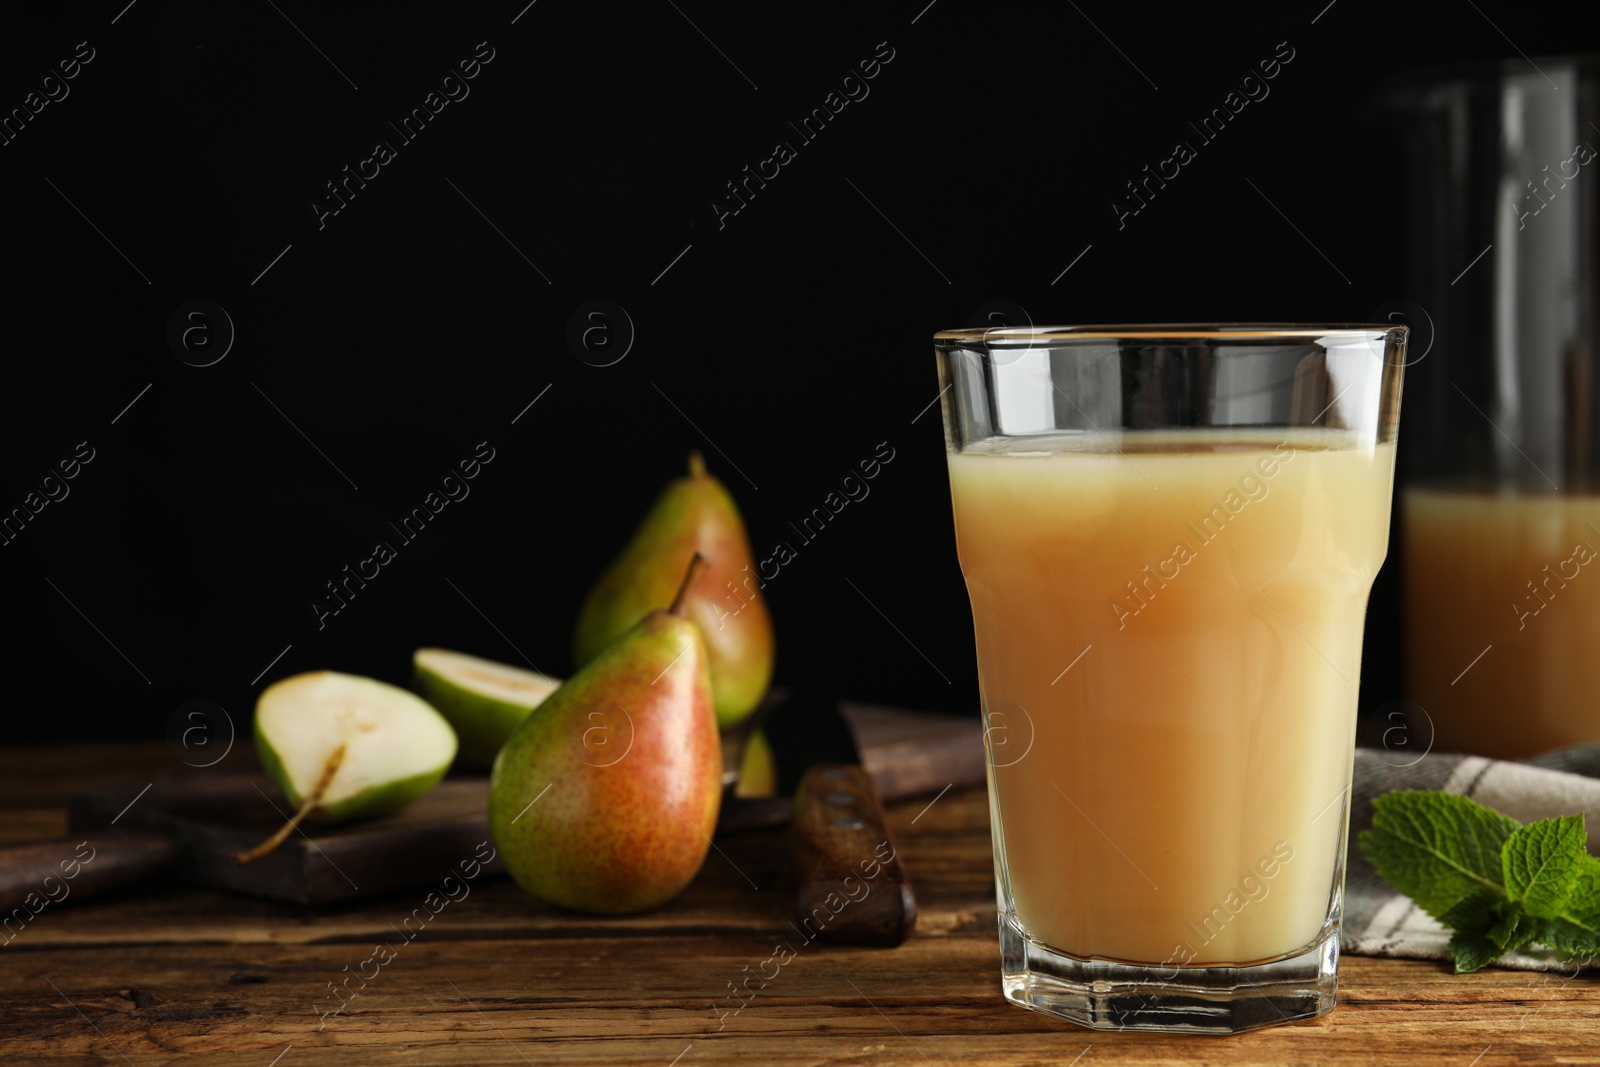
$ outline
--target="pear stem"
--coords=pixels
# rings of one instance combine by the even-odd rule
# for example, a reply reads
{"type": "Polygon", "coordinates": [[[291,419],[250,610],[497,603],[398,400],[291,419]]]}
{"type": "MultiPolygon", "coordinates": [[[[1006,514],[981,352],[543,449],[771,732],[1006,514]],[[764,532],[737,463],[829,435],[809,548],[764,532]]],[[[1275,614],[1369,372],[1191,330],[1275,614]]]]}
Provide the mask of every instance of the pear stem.
{"type": "Polygon", "coordinates": [[[709,560],[697,551],[693,556],[689,564],[684,578],[670,607],[667,609],[668,613],[676,616],[681,614],[680,610],[688,589],[701,565],[709,565],[709,560]]]}
{"type": "Polygon", "coordinates": [[[277,849],[312,811],[318,808],[346,754],[346,746],[341,744],[331,754],[318,781],[302,802],[295,814],[282,826],[262,843],[248,850],[235,853],[233,857],[240,866],[247,865],[263,858],[277,849]]]}
{"type": "Polygon", "coordinates": [[[705,466],[702,454],[696,450],[691,452],[688,459],[688,471],[691,477],[698,477],[706,475],[705,466]]]}

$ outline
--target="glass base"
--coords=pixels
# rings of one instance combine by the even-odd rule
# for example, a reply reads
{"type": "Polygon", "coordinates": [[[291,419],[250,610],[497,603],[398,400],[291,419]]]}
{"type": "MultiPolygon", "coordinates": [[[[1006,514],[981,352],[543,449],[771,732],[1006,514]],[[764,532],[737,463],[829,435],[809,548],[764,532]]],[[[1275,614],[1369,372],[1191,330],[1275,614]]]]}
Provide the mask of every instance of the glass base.
{"type": "Polygon", "coordinates": [[[1010,915],[1000,914],[1003,988],[1007,999],[1014,1004],[1095,1029],[1230,1034],[1322,1015],[1332,1011],[1336,1001],[1339,933],[1336,925],[1309,947],[1290,956],[1245,966],[1177,966],[1142,965],[1073,957],[1031,940],[1010,915]]]}

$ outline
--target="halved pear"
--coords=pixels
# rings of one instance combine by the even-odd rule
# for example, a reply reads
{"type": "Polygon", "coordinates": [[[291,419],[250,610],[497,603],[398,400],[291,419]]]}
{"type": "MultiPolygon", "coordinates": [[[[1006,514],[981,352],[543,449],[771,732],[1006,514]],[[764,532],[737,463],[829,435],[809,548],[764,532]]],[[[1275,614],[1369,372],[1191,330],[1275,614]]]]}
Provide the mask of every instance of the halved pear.
{"type": "Polygon", "coordinates": [[[525,669],[441,648],[420,648],[414,654],[416,684],[423,697],[451,723],[460,739],[460,754],[463,762],[484,768],[491,766],[498,751],[529,712],[562,685],[561,681],[525,669]]]}
{"type": "Polygon", "coordinates": [[[304,817],[318,822],[334,822],[395,812],[430,791],[446,773],[457,751],[457,739],[449,723],[428,703],[404,689],[368,678],[321,670],[294,676],[270,685],[258,699],[254,728],[256,747],[264,770],[297,810],[316,799],[304,817]]]}

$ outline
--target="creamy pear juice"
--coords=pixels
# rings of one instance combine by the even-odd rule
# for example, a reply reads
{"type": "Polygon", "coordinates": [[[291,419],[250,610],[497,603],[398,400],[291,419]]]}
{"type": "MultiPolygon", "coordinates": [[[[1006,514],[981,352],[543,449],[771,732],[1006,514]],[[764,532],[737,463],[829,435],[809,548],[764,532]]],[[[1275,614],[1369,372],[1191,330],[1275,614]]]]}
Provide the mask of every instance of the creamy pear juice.
{"type": "Polygon", "coordinates": [[[1600,740],[1600,565],[1600,495],[1536,495],[1416,488],[1403,491],[1407,685],[1409,697],[1426,711],[1436,730],[1436,749],[1519,759],[1563,745],[1600,740]]]}
{"type": "Polygon", "coordinates": [[[1386,554],[1394,451],[1330,431],[1306,430],[1123,432],[1114,443],[1098,434],[1004,441],[1005,452],[949,455],[959,557],[972,601],[981,689],[988,729],[997,872],[1017,922],[1031,938],[1072,955],[1147,963],[1248,963],[1303,950],[1322,933],[1338,878],[1353,751],[1363,621],[1371,583],[1386,554]]]}

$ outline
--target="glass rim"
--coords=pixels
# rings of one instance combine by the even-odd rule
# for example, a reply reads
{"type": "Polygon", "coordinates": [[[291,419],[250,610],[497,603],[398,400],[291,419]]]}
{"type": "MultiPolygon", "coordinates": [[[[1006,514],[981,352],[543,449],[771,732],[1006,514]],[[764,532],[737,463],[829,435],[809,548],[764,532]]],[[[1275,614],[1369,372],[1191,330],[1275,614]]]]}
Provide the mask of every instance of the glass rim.
{"type": "Polygon", "coordinates": [[[1537,63],[1541,66],[1574,68],[1582,72],[1600,71],[1600,51],[1551,53],[1530,59],[1525,63],[1513,56],[1427,65],[1397,77],[1379,91],[1376,98],[1379,102],[1405,102],[1409,97],[1440,88],[1464,88],[1501,89],[1507,78],[1528,74],[1528,63],[1537,63]]]}
{"type": "Polygon", "coordinates": [[[1161,324],[1117,324],[1061,326],[987,327],[940,330],[933,335],[937,348],[974,347],[973,342],[984,345],[1000,343],[1100,340],[1157,340],[1178,339],[1199,341],[1221,339],[1254,340],[1268,339],[1334,341],[1369,341],[1396,336],[1399,341],[1406,338],[1408,327],[1399,324],[1355,323],[1321,324],[1293,323],[1165,323],[1161,324]]]}

